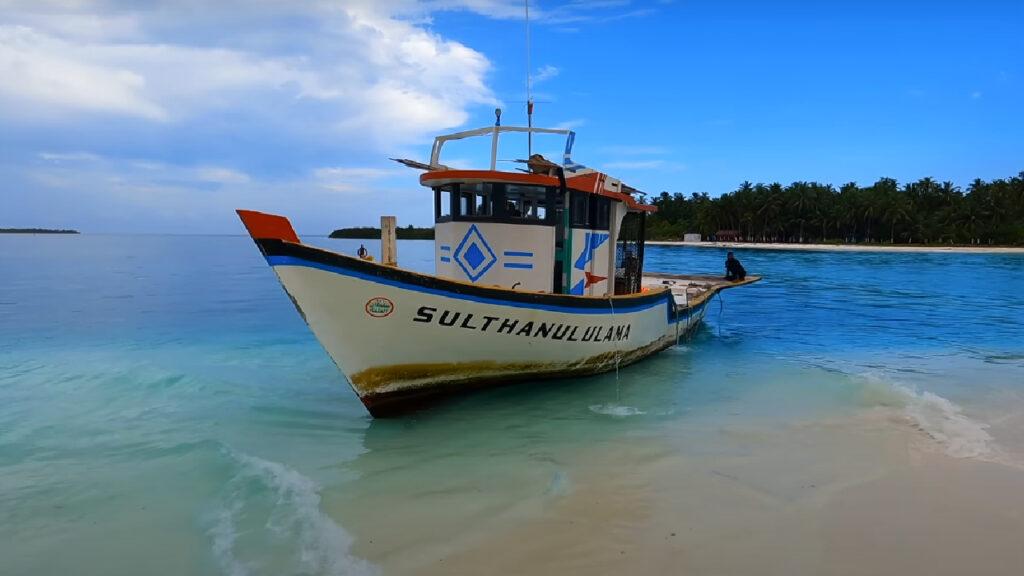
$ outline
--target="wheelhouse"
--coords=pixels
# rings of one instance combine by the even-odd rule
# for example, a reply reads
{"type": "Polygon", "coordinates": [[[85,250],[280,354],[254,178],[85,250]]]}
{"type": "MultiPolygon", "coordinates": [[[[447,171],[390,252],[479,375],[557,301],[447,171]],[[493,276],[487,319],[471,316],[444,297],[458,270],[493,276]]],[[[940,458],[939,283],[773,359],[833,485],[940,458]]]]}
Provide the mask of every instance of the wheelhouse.
{"type": "Polygon", "coordinates": [[[426,170],[419,181],[433,191],[435,234],[435,263],[438,276],[469,282],[519,290],[603,297],[640,292],[644,250],[645,215],[656,209],[635,199],[636,191],[614,178],[571,161],[571,150],[575,135],[572,131],[496,126],[436,138],[429,165],[401,159],[401,163],[426,170]],[[504,132],[553,133],[567,136],[563,165],[556,164],[536,154],[521,162],[529,169],[510,173],[496,170],[499,135],[504,132]],[[455,170],[441,164],[440,151],[447,140],[492,135],[490,170],[455,170]]]}

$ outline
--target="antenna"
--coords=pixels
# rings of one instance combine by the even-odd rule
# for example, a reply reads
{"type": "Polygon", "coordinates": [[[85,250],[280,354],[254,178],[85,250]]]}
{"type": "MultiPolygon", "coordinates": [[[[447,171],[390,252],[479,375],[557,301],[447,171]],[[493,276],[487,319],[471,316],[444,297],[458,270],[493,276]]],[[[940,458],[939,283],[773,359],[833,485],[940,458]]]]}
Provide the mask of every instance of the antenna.
{"type": "Polygon", "coordinates": [[[529,0],[524,0],[525,10],[526,42],[526,82],[527,104],[528,128],[528,157],[532,155],[532,127],[533,101],[531,91],[531,74],[530,51],[529,5],[529,0]]]}

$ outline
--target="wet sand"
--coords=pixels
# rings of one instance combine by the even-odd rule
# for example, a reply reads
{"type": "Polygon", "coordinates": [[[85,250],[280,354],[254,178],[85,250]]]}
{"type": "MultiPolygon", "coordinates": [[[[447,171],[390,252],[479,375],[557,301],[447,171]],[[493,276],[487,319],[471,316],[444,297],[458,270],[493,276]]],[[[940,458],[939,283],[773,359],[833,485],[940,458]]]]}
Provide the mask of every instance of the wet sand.
{"type": "Polygon", "coordinates": [[[736,242],[694,242],[672,241],[646,241],[647,244],[656,245],[730,249],[788,250],[803,251],[873,252],[964,253],[1019,254],[1024,254],[1024,247],[986,246],[913,246],[886,245],[844,244],[835,245],[827,244],[754,243],[736,242]]]}
{"type": "Polygon", "coordinates": [[[388,574],[631,574],[882,575],[895,574],[964,575],[1019,575],[1024,567],[1024,468],[994,458],[954,458],[900,411],[878,407],[847,418],[787,425],[775,430],[730,426],[718,431],[726,450],[707,455],[684,445],[686,435],[616,441],[595,448],[571,467],[565,492],[544,502],[503,509],[468,523],[435,527],[432,541],[378,555],[364,548],[388,574]]]}

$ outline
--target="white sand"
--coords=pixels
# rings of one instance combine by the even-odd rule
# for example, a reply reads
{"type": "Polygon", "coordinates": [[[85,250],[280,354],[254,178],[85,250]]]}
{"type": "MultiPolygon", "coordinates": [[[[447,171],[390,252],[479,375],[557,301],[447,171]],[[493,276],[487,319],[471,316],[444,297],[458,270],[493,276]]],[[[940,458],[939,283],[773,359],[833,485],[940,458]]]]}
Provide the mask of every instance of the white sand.
{"type": "MultiPolygon", "coordinates": [[[[365,549],[390,574],[593,574],[864,575],[917,574],[961,576],[965,574],[1019,576],[1024,568],[1024,469],[977,459],[954,458],[929,443],[929,438],[899,411],[882,408],[851,417],[793,425],[774,431],[722,428],[721,433],[745,448],[728,457],[681,453],[671,436],[658,440],[621,439],[594,447],[570,473],[567,491],[544,507],[496,511],[460,525],[434,526],[434,543],[418,547],[415,553],[365,549]]],[[[406,515],[395,509],[390,532],[403,532],[393,521],[406,515]]]]}
{"type": "Polygon", "coordinates": [[[979,246],[975,247],[959,246],[940,247],[918,246],[843,244],[839,245],[823,244],[752,243],[738,242],[693,242],[671,241],[646,241],[650,245],[681,246],[690,247],[739,249],[784,250],[815,251],[858,252],[888,252],[973,253],[997,253],[1024,254],[1024,247],[995,247],[979,246]]]}

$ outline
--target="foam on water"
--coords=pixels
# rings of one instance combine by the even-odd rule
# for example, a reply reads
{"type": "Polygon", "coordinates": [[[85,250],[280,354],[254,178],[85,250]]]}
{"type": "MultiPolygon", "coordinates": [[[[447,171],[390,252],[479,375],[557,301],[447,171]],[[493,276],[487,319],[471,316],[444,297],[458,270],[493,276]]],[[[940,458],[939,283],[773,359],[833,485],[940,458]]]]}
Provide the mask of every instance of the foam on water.
{"type": "Polygon", "coordinates": [[[234,519],[241,509],[241,501],[235,500],[217,512],[214,525],[209,531],[212,541],[212,548],[214,555],[224,572],[228,576],[245,576],[251,572],[249,566],[234,555],[233,550],[238,535],[234,519]]]}
{"type": "Polygon", "coordinates": [[[293,569],[293,573],[340,575],[368,575],[378,573],[373,565],[350,554],[352,538],[344,529],[320,510],[319,486],[311,479],[282,464],[228,449],[227,453],[241,468],[228,484],[226,500],[218,511],[209,533],[212,539],[212,551],[225,573],[231,576],[243,576],[257,572],[258,564],[241,559],[238,552],[239,522],[243,517],[259,514],[251,488],[253,482],[269,493],[269,512],[261,536],[278,542],[292,540],[298,549],[297,564],[293,569]]]}
{"type": "Polygon", "coordinates": [[[620,418],[625,417],[641,415],[645,414],[645,412],[635,407],[621,405],[617,404],[609,403],[605,404],[592,405],[588,408],[594,413],[604,415],[620,418]]]}
{"type": "Polygon", "coordinates": [[[975,458],[992,455],[995,441],[987,431],[988,425],[970,418],[964,414],[962,407],[943,397],[927,391],[918,392],[902,386],[894,385],[897,390],[906,395],[908,401],[904,412],[920,426],[922,430],[944,447],[946,454],[958,458],[975,458]]]}
{"type": "Polygon", "coordinates": [[[919,428],[942,447],[947,455],[957,458],[979,458],[993,456],[995,451],[994,440],[987,430],[989,425],[968,417],[961,406],[937,394],[927,391],[919,391],[912,388],[872,374],[863,376],[868,381],[867,392],[878,404],[900,406],[904,414],[919,428]]]}

